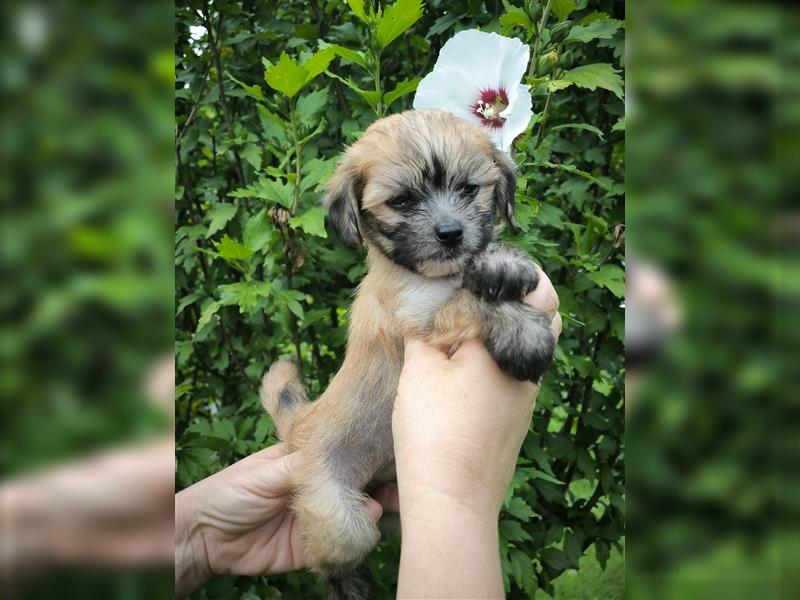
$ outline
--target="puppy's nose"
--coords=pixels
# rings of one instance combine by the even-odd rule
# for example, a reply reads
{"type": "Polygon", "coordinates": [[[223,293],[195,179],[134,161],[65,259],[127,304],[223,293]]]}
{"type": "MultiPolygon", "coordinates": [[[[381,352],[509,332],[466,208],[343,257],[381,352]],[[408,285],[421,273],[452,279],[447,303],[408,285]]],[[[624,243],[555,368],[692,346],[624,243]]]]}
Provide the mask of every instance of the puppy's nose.
{"type": "Polygon", "coordinates": [[[434,226],[434,228],[437,240],[445,245],[451,246],[457,244],[462,238],[463,231],[461,225],[456,223],[445,223],[434,226]]]}

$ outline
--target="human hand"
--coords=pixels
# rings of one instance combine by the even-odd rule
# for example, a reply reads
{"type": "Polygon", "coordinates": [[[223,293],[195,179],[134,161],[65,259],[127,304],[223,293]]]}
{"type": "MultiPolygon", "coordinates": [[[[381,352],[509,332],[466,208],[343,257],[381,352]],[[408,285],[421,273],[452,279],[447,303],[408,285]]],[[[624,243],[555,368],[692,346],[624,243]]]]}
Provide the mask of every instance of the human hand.
{"type": "MultiPolygon", "coordinates": [[[[176,596],[183,596],[215,575],[227,574],[250,575],[274,574],[298,569],[304,567],[301,525],[290,508],[291,473],[303,464],[302,452],[287,454],[286,444],[277,444],[254,454],[177,494],[175,502],[176,534],[176,596]]],[[[369,499],[366,508],[377,522],[383,510],[380,503],[369,499]]]]}
{"type": "MultiPolygon", "coordinates": [[[[398,597],[481,598],[502,597],[502,583],[497,546],[497,517],[513,474],[519,449],[528,430],[538,385],[514,379],[502,371],[478,340],[467,341],[450,357],[443,351],[417,340],[408,340],[393,413],[394,446],[403,536],[398,597]]],[[[561,331],[561,318],[558,312],[558,297],[548,277],[540,270],[540,284],[523,300],[549,314],[552,318],[551,327],[557,339],[561,331]]]]}
{"type": "MultiPolygon", "coordinates": [[[[420,494],[438,493],[468,503],[477,510],[498,513],[514,470],[517,454],[528,429],[538,386],[532,383],[519,381],[502,372],[479,340],[468,340],[450,357],[444,352],[421,341],[407,340],[404,366],[400,379],[393,417],[394,443],[401,500],[405,506],[420,494]]],[[[561,330],[561,318],[558,312],[558,297],[548,277],[540,270],[540,281],[536,289],[525,297],[525,301],[551,315],[553,331],[557,338],[561,330]]]]}

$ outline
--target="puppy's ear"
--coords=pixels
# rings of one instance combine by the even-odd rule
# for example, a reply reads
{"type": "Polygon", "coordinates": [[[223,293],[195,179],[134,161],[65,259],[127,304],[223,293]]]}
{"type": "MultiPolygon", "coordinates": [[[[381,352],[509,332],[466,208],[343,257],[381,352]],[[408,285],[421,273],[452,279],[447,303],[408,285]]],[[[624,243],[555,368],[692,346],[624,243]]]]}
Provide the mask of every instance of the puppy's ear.
{"type": "Polygon", "coordinates": [[[327,212],[326,220],[346,244],[352,247],[361,247],[362,239],[360,231],[359,216],[360,196],[363,190],[364,182],[362,177],[356,173],[354,162],[349,155],[345,154],[333,176],[326,187],[326,192],[322,199],[322,203],[327,212]]]}
{"type": "Polygon", "coordinates": [[[510,157],[507,153],[500,150],[495,150],[493,157],[495,163],[499,169],[501,176],[495,187],[494,194],[494,199],[495,205],[500,214],[508,224],[512,233],[517,233],[516,223],[514,219],[515,197],[516,184],[515,165],[510,157]]]}

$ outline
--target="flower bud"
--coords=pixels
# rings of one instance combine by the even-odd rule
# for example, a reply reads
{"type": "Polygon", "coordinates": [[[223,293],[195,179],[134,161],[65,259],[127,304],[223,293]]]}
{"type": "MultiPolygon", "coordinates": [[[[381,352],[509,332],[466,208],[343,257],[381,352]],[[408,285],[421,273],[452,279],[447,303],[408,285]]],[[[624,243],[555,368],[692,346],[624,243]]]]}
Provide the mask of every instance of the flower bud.
{"type": "Polygon", "coordinates": [[[552,43],[559,43],[566,39],[572,27],[572,21],[563,21],[553,26],[550,31],[550,39],[552,43]]]}

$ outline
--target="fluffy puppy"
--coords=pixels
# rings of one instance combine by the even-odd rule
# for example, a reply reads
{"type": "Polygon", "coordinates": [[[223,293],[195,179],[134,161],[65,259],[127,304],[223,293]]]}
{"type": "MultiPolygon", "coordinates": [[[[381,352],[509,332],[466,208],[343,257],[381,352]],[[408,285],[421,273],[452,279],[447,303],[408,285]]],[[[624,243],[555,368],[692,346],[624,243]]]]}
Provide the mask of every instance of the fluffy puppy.
{"type": "Polygon", "coordinates": [[[330,223],[347,244],[367,247],[368,272],[359,287],[351,309],[349,339],[343,365],[319,400],[310,403],[292,362],[277,362],[264,377],[261,390],[262,403],[275,420],[279,434],[292,450],[302,449],[307,456],[306,466],[294,476],[294,509],[303,524],[305,562],[328,582],[332,597],[360,598],[368,596],[368,589],[352,573],[378,541],[380,532],[364,508],[364,490],[393,476],[392,410],[403,359],[404,336],[419,336],[445,348],[453,348],[466,338],[479,337],[502,369],[520,380],[538,380],[551,361],[555,343],[546,314],[520,301],[537,283],[537,270],[525,253],[492,241],[497,212],[513,227],[515,182],[514,165],[506,154],[496,149],[482,129],[440,110],[408,111],[376,121],[344,155],[323,197],[330,223]]]}

